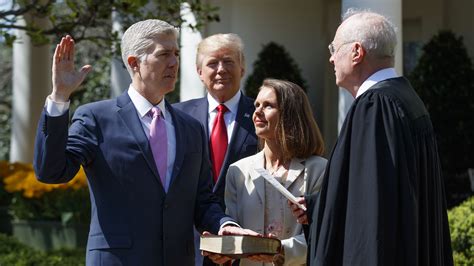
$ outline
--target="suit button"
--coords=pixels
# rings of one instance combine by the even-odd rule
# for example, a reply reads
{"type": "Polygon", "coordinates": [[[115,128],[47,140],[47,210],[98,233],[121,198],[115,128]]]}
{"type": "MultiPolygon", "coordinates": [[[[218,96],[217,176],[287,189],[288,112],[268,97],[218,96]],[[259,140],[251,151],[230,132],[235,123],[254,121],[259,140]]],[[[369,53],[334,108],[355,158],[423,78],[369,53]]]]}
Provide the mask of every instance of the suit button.
{"type": "Polygon", "coordinates": [[[163,208],[166,209],[170,206],[168,204],[164,204],[163,208]]]}

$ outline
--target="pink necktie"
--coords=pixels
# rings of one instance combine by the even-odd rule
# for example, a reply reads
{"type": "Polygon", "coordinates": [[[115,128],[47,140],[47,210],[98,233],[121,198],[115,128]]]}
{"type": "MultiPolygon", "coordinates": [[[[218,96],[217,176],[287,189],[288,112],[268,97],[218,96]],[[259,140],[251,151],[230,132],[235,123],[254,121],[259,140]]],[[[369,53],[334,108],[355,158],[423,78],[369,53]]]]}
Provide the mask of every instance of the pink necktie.
{"type": "Polygon", "coordinates": [[[150,130],[150,136],[149,141],[152,151],[154,159],[163,187],[166,192],[166,183],[167,161],[167,138],[165,122],[162,113],[160,109],[156,107],[152,107],[151,112],[153,118],[151,123],[150,130]]]}
{"type": "Polygon", "coordinates": [[[211,160],[213,164],[213,175],[214,181],[216,184],[221,169],[226,152],[228,143],[227,130],[225,123],[224,117],[224,113],[228,111],[227,107],[221,103],[217,108],[218,112],[212,130],[210,138],[210,144],[211,160]]]}

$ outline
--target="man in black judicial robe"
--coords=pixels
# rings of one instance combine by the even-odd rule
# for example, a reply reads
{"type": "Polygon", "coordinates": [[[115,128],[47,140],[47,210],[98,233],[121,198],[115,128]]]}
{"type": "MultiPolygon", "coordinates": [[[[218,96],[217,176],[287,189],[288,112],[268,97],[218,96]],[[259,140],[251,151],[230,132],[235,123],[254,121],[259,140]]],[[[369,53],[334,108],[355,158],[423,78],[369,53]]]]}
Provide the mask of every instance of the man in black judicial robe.
{"type": "Polygon", "coordinates": [[[356,98],[348,113],[327,166],[324,182],[320,194],[308,196],[300,201],[307,204],[308,214],[292,205],[295,215],[300,223],[309,223],[308,242],[308,265],[344,265],[426,265],[432,266],[453,264],[443,182],[438,154],[435,134],[428,114],[423,103],[406,79],[395,74],[393,57],[396,40],[394,26],[384,17],[375,13],[365,11],[347,14],[329,47],[331,54],[330,62],[334,65],[337,85],[345,88],[356,98]]]}

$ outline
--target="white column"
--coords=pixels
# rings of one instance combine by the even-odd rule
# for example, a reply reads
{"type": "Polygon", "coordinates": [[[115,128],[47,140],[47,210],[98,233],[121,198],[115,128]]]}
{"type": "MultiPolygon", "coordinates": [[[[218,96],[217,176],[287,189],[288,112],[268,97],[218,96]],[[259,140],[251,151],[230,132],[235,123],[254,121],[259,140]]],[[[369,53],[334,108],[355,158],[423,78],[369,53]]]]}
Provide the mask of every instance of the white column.
{"type": "MultiPolygon", "coordinates": [[[[193,31],[188,25],[182,25],[180,37],[180,89],[180,101],[184,101],[195,98],[203,97],[205,94],[205,89],[197,73],[195,61],[196,58],[197,46],[202,39],[201,33],[198,31],[193,31]]],[[[184,24],[195,24],[196,20],[194,15],[191,10],[188,3],[183,3],[181,7],[181,17],[187,22],[184,24]]]]}
{"type": "MultiPolygon", "coordinates": [[[[110,76],[111,84],[111,97],[116,97],[120,95],[124,91],[128,88],[131,82],[131,77],[123,63],[122,57],[113,55],[111,61],[111,78],[110,76]]],[[[120,39],[123,34],[123,27],[119,16],[116,12],[112,12],[112,31],[117,32],[120,39]]]]}
{"type": "MultiPolygon", "coordinates": [[[[33,158],[34,142],[37,124],[40,114],[44,105],[46,96],[51,92],[51,60],[50,45],[34,46],[31,42],[30,37],[23,31],[16,31],[17,40],[13,44],[13,86],[12,109],[12,130],[10,152],[10,162],[32,162],[33,158]]],[[[36,25],[46,25],[47,21],[43,19],[39,20],[35,20],[36,25]]],[[[24,21],[18,23],[24,23],[24,21]]]]}
{"type": "MultiPolygon", "coordinates": [[[[395,54],[395,69],[399,75],[403,75],[403,58],[402,49],[403,45],[402,34],[402,0],[342,0],[342,7],[341,14],[343,14],[350,8],[365,9],[369,9],[372,11],[380,13],[388,17],[397,28],[397,44],[395,54]]],[[[339,112],[338,123],[339,129],[354,99],[345,89],[340,89],[339,96],[339,112]]]]}

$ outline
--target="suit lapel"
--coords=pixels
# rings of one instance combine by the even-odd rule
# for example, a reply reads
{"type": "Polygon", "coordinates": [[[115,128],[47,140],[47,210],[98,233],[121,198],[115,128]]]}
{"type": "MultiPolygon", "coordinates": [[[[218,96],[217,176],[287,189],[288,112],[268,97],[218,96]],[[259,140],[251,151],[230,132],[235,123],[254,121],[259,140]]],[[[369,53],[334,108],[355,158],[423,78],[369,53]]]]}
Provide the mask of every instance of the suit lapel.
{"type": "Polygon", "coordinates": [[[263,177],[255,171],[255,168],[264,168],[264,155],[263,151],[260,151],[255,157],[255,161],[251,164],[251,169],[249,170],[250,176],[255,187],[256,192],[262,203],[264,208],[265,208],[265,196],[264,198],[265,192],[265,181],[263,177]]]}
{"type": "MultiPolygon", "coordinates": [[[[251,101],[247,100],[245,96],[241,95],[237,112],[231,140],[227,149],[222,168],[225,169],[229,166],[231,162],[235,162],[238,156],[241,152],[241,150],[246,139],[250,133],[249,130],[252,130],[253,126],[252,116],[253,114],[253,104],[251,101]]],[[[216,189],[220,184],[225,177],[227,171],[221,171],[217,182],[214,188],[216,189]]]]}
{"type": "Polygon", "coordinates": [[[125,92],[117,98],[117,104],[119,108],[118,113],[121,118],[126,126],[130,131],[134,137],[144,157],[147,164],[153,173],[158,182],[161,186],[161,181],[159,177],[157,169],[154,161],[152,152],[146,135],[143,129],[140,118],[138,116],[136,109],[128,95],[127,92],[125,92]]]}
{"type": "Polygon", "coordinates": [[[183,125],[187,122],[181,121],[181,116],[179,116],[168,102],[166,102],[166,107],[170,114],[172,118],[175,131],[176,145],[175,160],[173,168],[172,175],[168,191],[170,190],[174,181],[182,166],[184,155],[184,149],[183,145],[186,143],[183,125]]]}
{"type": "Polygon", "coordinates": [[[208,111],[209,105],[207,99],[208,98],[202,98],[198,101],[196,101],[196,105],[194,107],[195,116],[198,121],[200,121],[204,128],[206,136],[209,137],[210,135],[208,121],[208,111]]]}
{"type": "Polygon", "coordinates": [[[188,114],[200,122],[204,129],[207,137],[208,135],[209,137],[208,120],[208,111],[209,105],[206,97],[198,99],[197,98],[187,110],[186,108],[186,112],[190,112],[188,114]]]}
{"type": "Polygon", "coordinates": [[[284,186],[287,190],[291,185],[300,175],[303,171],[304,171],[305,167],[303,164],[303,162],[304,160],[297,158],[295,158],[291,160],[289,169],[286,181],[284,186]]]}

